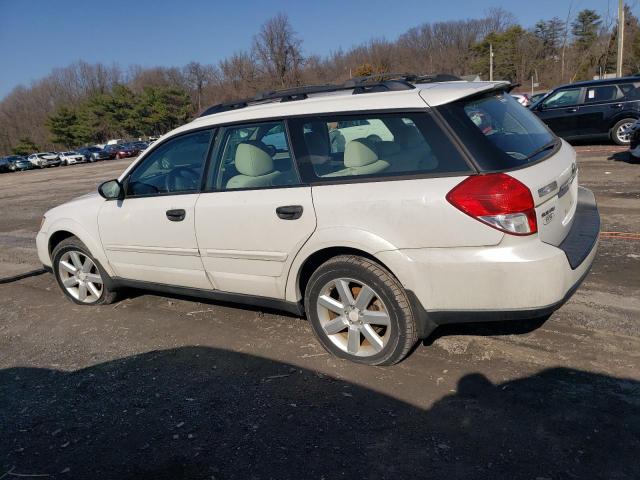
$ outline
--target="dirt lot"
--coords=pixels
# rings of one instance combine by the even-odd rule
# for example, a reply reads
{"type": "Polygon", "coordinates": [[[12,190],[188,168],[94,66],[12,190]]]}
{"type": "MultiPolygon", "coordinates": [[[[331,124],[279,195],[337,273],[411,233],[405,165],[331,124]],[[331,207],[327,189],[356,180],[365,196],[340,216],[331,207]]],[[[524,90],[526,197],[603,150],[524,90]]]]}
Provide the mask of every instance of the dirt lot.
{"type": "MultiPolygon", "coordinates": [[[[49,478],[160,479],[193,478],[303,478],[326,479],[341,478],[640,479],[640,233],[640,165],[627,164],[625,154],[613,147],[578,147],[581,183],[595,191],[602,217],[602,232],[637,233],[635,239],[603,233],[593,271],[569,303],[538,328],[525,322],[515,325],[467,326],[441,331],[397,367],[371,368],[336,360],[322,350],[305,321],[279,313],[135,292],[113,306],[82,308],[65,301],[48,273],[0,285],[0,478],[38,474],[49,478]]],[[[49,208],[96,187],[100,181],[114,177],[127,165],[127,160],[0,175],[0,278],[39,267],[33,241],[43,213],[49,208]]]]}

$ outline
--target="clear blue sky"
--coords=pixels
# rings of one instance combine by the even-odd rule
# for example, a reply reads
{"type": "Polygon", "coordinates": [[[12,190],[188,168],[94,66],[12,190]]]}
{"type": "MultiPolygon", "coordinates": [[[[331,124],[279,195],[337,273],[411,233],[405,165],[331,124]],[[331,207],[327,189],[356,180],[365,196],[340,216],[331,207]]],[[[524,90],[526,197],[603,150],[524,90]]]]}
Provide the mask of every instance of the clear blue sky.
{"type": "MultiPolygon", "coordinates": [[[[305,53],[326,54],[341,47],[345,49],[374,37],[394,39],[409,28],[422,23],[482,16],[490,6],[500,6],[513,13],[524,26],[532,26],[539,18],[566,17],[570,0],[464,0],[442,1],[416,0],[315,0],[234,0],[141,0],[137,1],[109,0],[0,0],[0,99],[18,84],[27,84],[48,74],[53,68],[65,66],[77,60],[110,64],[115,62],[124,67],[133,64],[148,66],[181,66],[193,60],[205,63],[215,63],[234,52],[250,48],[253,36],[265,20],[279,12],[286,12],[302,40],[305,53]]],[[[573,0],[573,11],[589,7],[605,14],[608,8],[612,13],[618,3],[614,0],[573,0]]],[[[638,0],[627,0],[637,10],[638,0]]]]}

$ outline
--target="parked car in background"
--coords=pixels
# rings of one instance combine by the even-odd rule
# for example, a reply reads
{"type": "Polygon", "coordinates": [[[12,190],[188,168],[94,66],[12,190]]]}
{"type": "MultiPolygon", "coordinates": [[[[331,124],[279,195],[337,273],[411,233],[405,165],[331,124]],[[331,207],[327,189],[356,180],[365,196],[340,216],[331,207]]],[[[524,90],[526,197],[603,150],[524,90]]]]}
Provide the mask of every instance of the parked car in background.
{"type": "Polygon", "coordinates": [[[629,154],[632,160],[636,161],[640,161],[640,118],[630,127],[628,133],[630,141],[630,145],[629,154]]]}
{"type": "Polygon", "coordinates": [[[132,142],[133,145],[138,148],[139,152],[140,153],[144,151],[149,147],[149,143],[143,141],[140,141],[136,142],[132,142]]]}
{"type": "Polygon", "coordinates": [[[18,162],[25,162],[31,164],[24,157],[15,155],[10,155],[12,156],[8,156],[0,158],[0,172],[12,172],[20,169],[17,165],[18,162]]]}
{"type": "Polygon", "coordinates": [[[354,87],[353,82],[342,85],[312,87],[255,99],[214,106],[190,123],[168,133],[117,178],[103,183],[96,192],[46,211],[36,240],[39,259],[52,271],[62,292],[73,303],[88,306],[114,302],[118,289],[130,287],[280,308],[306,316],[320,344],[336,356],[371,365],[394,364],[407,355],[420,338],[427,338],[438,325],[468,322],[546,318],[569,299],[584,279],[596,255],[600,220],[593,192],[579,186],[575,150],[508,94],[510,86],[507,82],[437,82],[425,84],[397,80],[354,87]],[[340,129],[345,141],[332,149],[331,132],[340,129]]]}
{"type": "Polygon", "coordinates": [[[66,166],[79,163],[83,163],[87,161],[84,155],[76,151],[68,151],[66,152],[59,152],[59,156],[61,163],[61,165],[66,166]]]}
{"type": "Polygon", "coordinates": [[[104,149],[93,146],[91,147],[86,147],[78,149],[77,151],[84,156],[87,161],[92,162],[109,159],[109,153],[105,152],[104,149]]]}
{"type": "Polygon", "coordinates": [[[539,117],[558,135],[568,140],[589,138],[598,139],[610,138],[614,142],[620,145],[629,145],[630,139],[628,132],[629,128],[640,116],[640,76],[590,81],[564,85],[555,89],[544,98],[532,106],[531,110],[539,117]]]}
{"type": "Polygon", "coordinates": [[[36,168],[27,158],[19,156],[15,157],[14,156],[13,165],[13,171],[19,171],[30,170],[36,168]]]}
{"type": "Polygon", "coordinates": [[[11,157],[4,157],[0,158],[0,173],[4,173],[13,171],[13,162],[8,159],[11,157]]]}
{"type": "Polygon", "coordinates": [[[115,144],[110,144],[112,145],[105,145],[103,152],[107,153],[108,159],[115,159],[117,153],[120,146],[115,144]]]}
{"type": "Polygon", "coordinates": [[[53,166],[58,166],[62,163],[57,153],[53,152],[43,152],[41,153],[36,153],[29,155],[28,160],[36,167],[43,168],[53,166]]]}
{"type": "Polygon", "coordinates": [[[522,93],[512,93],[511,96],[516,99],[519,103],[525,107],[527,107],[531,105],[531,101],[529,95],[530,94],[522,93]]]}
{"type": "Polygon", "coordinates": [[[530,106],[534,105],[536,103],[546,96],[549,92],[545,91],[546,92],[541,92],[535,93],[529,97],[530,103],[531,101],[530,106]]]}
{"type": "Polygon", "coordinates": [[[115,158],[118,159],[134,157],[138,156],[140,152],[140,148],[131,143],[126,143],[124,144],[117,145],[115,158]]]}

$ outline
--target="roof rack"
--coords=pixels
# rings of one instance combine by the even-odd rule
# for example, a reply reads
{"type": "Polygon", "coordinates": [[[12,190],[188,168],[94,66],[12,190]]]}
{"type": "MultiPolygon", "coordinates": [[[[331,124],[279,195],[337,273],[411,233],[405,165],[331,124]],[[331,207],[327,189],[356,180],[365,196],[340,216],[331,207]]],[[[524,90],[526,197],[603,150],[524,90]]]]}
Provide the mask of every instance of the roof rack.
{"type": "Polygon", "coordinates": [[[424,75],[389,73],[384,73],[350,79],[342,84],[329,84],[313,85],[263,92],[259,93],[253,97],[235,101],[217,104],[206,109],[198,116],[201,117],[247,107],[251,104],[258,104],[276,101],[283,102],[302,100],[313,94],[328,93],[346,90],[353,90],[352,94],[360,94],[390,91],[410,90],[415,88],[414,83],[420,83],[461,80],[460,78],[450,75],[439,74],[435,75],[424,75]]]}

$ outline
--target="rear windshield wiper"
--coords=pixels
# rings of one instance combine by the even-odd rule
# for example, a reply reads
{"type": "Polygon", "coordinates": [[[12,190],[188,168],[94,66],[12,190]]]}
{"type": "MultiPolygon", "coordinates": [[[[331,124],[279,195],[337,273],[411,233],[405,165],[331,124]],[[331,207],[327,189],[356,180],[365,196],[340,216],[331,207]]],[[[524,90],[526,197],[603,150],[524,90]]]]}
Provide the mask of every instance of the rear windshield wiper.
{"type": "Polygon", "coordinates": [[[555,147],[557,143],[557,139],[555,139],[533,151],[527,158],[527,160],[528,160],[547,150],[551,149],[555,147]]]}

